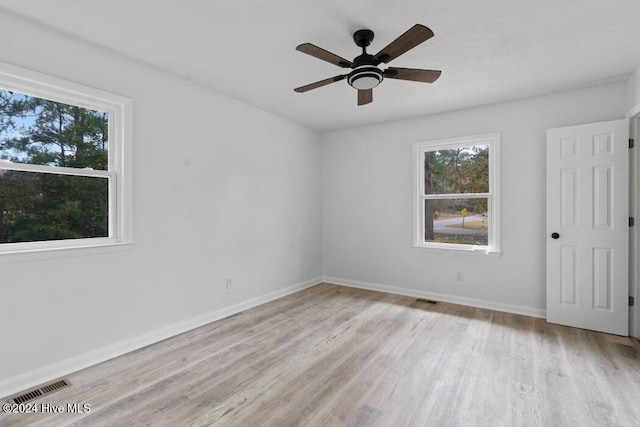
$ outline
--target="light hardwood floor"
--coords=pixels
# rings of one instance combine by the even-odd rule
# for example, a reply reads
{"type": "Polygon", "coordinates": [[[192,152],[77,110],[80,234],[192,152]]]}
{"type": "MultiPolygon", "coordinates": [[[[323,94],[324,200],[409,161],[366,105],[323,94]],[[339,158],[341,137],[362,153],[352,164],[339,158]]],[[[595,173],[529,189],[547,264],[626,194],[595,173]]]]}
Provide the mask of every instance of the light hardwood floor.
{"type": "Polygon", "coordinates": [[[609,425],[640,426],[640,346],[632,339],[548,324],[541,319],[444,303],[432,304],[401,296],[322,284],[67,376],[74,385],[34,402],[65,405],[69,403],[91,404],[89,414],[62,414],[0,415],[1,426],[27,425],[194,426],[500,426],[592,426],[609,425]]]}

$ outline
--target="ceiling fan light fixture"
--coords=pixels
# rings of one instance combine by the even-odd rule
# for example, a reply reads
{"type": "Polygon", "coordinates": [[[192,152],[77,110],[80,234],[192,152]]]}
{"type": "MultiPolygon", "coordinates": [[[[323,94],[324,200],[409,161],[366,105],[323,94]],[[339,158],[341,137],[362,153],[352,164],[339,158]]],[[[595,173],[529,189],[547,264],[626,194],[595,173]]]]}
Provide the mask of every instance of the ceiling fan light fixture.
{"type": "Polygon", "coordinates": [[[370,65],[362,65],[364,66],[357,67],[349,74],[347,80],[349,85],[358,90],[366,90],[374,88],[382,82],[383,78],[383,73],[378,67],[370,65]]]}

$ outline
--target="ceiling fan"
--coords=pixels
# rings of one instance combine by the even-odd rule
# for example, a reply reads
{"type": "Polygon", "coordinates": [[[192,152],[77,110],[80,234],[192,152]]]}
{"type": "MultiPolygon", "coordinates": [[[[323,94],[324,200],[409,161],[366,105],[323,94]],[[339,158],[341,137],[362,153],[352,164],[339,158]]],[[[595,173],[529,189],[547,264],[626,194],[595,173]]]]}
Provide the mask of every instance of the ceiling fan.
{"type": "Polygon", "coordinates": [[[347,74],[339,75],[294,89],[295,92],[301,93],[346,79],[349,85],[358,90],[358,105],[364,105],[373,102],[372,90],[381,83],[384,78],[431,83],[439,78],[442,71],[405,68],[389,67],[383,70],[378,66],[382,63],[388,63],[399,56],[434,36],[433,32],[426,26],[416,24],[376,54],[372,55],[366,52],[366,47],[370,45],[374,37],[374,32],[365,28],[357,31],[352,35],[356,45],[362,48],[362,54],[350,61],[310,43],[299,44],[296,50],[341,67],[353,69],[347,74]]]}

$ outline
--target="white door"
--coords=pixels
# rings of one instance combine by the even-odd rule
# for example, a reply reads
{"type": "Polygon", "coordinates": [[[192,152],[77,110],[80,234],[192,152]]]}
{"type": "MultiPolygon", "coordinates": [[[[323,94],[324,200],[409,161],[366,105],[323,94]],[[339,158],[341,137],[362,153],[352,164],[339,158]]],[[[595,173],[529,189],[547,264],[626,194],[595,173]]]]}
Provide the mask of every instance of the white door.
{"type": "Polygon", "coordinates": [[[565,325],[628,336],[628,230],[628,210],[628,120],[619,120],[577,126],[549,129],[547,135],[547,321],[565,325]]]}

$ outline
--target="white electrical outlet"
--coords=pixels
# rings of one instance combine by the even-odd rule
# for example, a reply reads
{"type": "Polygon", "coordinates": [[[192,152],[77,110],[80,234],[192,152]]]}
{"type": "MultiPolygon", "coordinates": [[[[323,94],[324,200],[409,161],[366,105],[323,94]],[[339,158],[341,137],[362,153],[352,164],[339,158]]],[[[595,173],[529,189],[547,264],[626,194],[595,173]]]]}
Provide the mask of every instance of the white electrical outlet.
{"type": "Polygon", "coordinates": [[[226,288],[229,289],[233,288],[233,279],[231,278],[226,278],[226,288]]]}
{"type": "Polygon", "coordinates": [[[463,281],[464,279],[464,275],[463,271],[458,271],[456,274],[456,280],[459,281],[463,281]]]}

